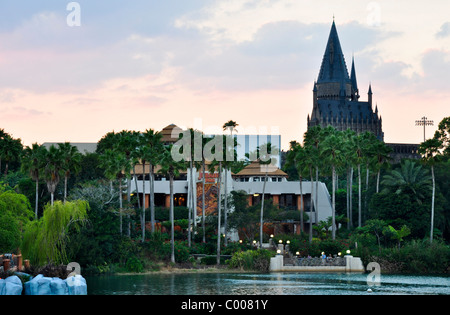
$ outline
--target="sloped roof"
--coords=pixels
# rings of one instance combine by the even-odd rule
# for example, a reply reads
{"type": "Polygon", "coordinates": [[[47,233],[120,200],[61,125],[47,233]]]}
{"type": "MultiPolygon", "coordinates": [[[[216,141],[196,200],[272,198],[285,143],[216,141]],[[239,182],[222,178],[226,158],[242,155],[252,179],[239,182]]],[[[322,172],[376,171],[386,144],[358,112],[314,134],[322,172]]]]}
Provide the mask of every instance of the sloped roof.
{"type": "Polygon", "coordinates": [[[350,79],[344,56],[342,50],[336,27],[334,20],[332,26],[330,33],[325,52],[322,62],[317,83],[343,82],[350,83],[350,79]]]}
{"type": "Polygon", "coordinates": [[[161,132],[162,136],[162,142],[176,142],[179,140],[178,133],[182,131],[182,129],[174,124],[171,124],[163,129],[161,132]]]}
{"type": "MultiPolygon", "coordinates": [[[[236,176],[265,176],[266,174],[266,165],[263,165],[258,162],[260,161],[253,161],[252,163],[247,166],[242,170],[238,173],[237,172],[236,176]]],[[[280,176],[287,177],[288,175],[284,172],[275,166],[269,165],[267,167],[267,171],[269,176],[280,176]]]]}

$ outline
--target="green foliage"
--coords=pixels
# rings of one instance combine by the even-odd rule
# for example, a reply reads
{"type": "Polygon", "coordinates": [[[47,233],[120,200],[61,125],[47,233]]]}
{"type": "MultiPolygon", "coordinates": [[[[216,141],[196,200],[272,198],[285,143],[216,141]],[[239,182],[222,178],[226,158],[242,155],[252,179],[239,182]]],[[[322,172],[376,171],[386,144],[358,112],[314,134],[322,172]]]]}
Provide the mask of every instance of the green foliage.
{"type": "Polygon", "coordinates": [[[20,245],[22,237],[21,233],[24,226],[29,223],[29,221],[33,216],[30,205],[27,198],[23,195],[19,194],[12,190],[7,189],[7,187],[0,186],[0,253],[9,252],[16,252],[20,245]]]}
{"type": "Polygon", "coordinates": [[[0,253],[8,253],[15,252],[19,248],[21,241],[21,235],[19,223],[17,219],[13,216],[9,214],[0,215],[0,253]]]}
{"type": "Polygon", "coordinates": [[[261,249],[256,250],[252,250],[242,251],[236,252],[228,262],[229,266],[232,268],[237,268],[243,270],[251,271],[268,272],[270,265],[270,258],[273,257],[273,253],[267,250],[261,249]]]}
{"type": "Polygon", "coordinates": [[[443,273],[447,272],[447,269],[450,264],[450,247],[441,241],[435,239],[431,245],[428,239],[422,240],[413,240],[405,244],[399,249],[385,248],[379,253],[373,255],[367,260],[378,262],[380,263],[382,272],[407,273],[434,274],[443,273]]]}
{"type": "Polygon", "coordinates": [[[142,273],[144,270],[143,264],[142,263],[137,257],[133,256],[127,260],[126,266],[126,270],[129,272],[138,273],[142,273]]]}
{"type": "Polygon", "coordinates": [[[69,232],[71,230],[78,232],[85,223],[89,206],[87,202],[78,200],[80,201],[69,202],[63,203],[59,201],[55,202],[53,206],[49,205],[45,207],[43,217],[36,221],[31,222],[26,226],[22,248],[23,254],[30,259],[32,263],[41,266],[50,263],[61,264],[68,263],[69,259],[67,255],[66,248],[69,232]]]}

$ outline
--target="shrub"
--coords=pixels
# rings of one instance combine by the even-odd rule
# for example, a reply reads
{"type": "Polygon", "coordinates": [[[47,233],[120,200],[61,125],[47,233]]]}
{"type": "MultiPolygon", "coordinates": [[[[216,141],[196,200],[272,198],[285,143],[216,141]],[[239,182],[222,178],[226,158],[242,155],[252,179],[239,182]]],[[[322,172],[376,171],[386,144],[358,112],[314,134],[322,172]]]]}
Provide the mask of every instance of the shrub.
{"type": "Polygon", "coordinates": [[[236,252],[228,262],[229,266],[232,268],[237,268],[243,270],[255,271],[266,272],[269,270],[270,262],[270,258],[272,257],[272,253],[267,250],[248,250],[243,252],[236,252]]]}
{"type": "Polygon", "coordinates": [[[132,272],[139,273],[143,272],[144,268],[142,263],[137,257],[133,256],[127,260],[126,266],[126,270],[129,272],[132,272]]]}

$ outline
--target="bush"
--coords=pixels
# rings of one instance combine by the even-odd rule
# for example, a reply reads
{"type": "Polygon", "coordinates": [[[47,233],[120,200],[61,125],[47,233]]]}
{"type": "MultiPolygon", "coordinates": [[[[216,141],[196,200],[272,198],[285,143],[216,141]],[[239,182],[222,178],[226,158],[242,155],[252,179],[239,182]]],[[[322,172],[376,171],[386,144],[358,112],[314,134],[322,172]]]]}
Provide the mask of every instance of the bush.
{"type": "Polygon", "coordinates": [[[237,268],[243,270],[251,271],[268,272],[270,265],[270,258],[273,256],[271,252],[267,250],[249,250],[242,252],[236,252],[228,262],[229,266],[232,268],[237,268]]]}
{"type": "Polygon", "coordinates": [[[449,265],[450,265],[450,247],[442,242],[437,240],[430,244],[428,239],[422,240],[413,240],[407,243],[400,248],[389,248],[379,251],[381,252],[370,257],[371,261],[375,261],[381,264],[381,271],[388,272],[423,273],[433,274],[436,273],[446,273],[449,265]]]}
{"type": "Polygon", "coordinates": [[[133,256],[128,259],[126,265],[126,270],[129,272],[139,273],[143,272],[144,268],[142,263],[137,257],[133,256]]]}

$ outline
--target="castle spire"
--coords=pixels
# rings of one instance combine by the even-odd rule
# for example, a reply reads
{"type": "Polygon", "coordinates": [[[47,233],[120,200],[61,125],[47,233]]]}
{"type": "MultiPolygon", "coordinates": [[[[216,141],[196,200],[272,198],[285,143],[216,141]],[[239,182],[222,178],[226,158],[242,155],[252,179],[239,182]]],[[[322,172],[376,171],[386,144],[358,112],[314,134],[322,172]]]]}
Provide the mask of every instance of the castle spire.
{"type": "Polygon", "coordinates": [[[345,61],[336,27],[334,20],[333,21],[326,48],[319,74],[319,77],[317,83],[319,84],[323,83],[338,82],[344,81],[350,83],[350,79],[345,61]]]}
{"type": "Polygon", "coordinates": [[[351,76],[351,80],[352,88],[354,89],[355,93],[355,94],[359,94],[358,85],[357,86],[356,72],[354,60],[354,58],[352,55],[352,63],[351,76]]]}

